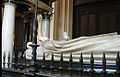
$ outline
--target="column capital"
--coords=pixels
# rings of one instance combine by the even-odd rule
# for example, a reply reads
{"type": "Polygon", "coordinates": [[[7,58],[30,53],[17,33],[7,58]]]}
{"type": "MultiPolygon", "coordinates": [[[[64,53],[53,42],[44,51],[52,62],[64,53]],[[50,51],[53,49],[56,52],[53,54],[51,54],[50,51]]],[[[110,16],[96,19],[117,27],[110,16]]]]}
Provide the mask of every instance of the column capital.
{"type": "Polygon", "coordinates": [[[11,5],[15,7],[16,8],[15,0],[4,0],[3,3],[3,5],[11,5]]]}
{"type": "Polygon", "coordinates": [[[38,22],[42,22],[42,16],[40,15],[37,16],[38,22]]]}
{"type": "Polygon", "coordinates": [[[6,2],[4,5],[13,5],[16,9],[16,5],[13,3],[6,2]]]}
{"type": "Polygon", "coordinates": [[[43,20],[44,19],[46,19],[50,20],[50,18],[52,14],[53,13],[48,12],[44,12],[42,15],[43,20]]]}
{"type": "Polygon", "coordinates": [[[15,0],[4,0],[5,4],[6,2],[15,3],[15,0]]]}

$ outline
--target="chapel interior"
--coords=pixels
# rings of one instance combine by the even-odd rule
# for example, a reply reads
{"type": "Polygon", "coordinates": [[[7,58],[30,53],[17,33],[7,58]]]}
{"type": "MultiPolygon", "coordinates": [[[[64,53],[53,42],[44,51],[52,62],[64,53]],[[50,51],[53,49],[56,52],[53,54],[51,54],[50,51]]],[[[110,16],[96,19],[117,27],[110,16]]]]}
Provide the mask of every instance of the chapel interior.
{"type": "MultiPolygon", "coordinates": [[[[86,38],[91,36],[91,40],[94,36],[97,36],[116,32],[119,37],[120,31],[120,1],[118,0],[38,0],[37,11],[37,21],[34,21],[35,20],[36,6],[36,0],[3,0],[1,10],[2,8],[2,42],[7,41],[1,46],[6,46],[6,48],[3,47],[4,52],[7,52],[4,50],[12,50],[13,52],[10,52],[11,55],[15,51],[15,56],[17,57],[19,52],[21,53],[21,58],[23,58],[23,56],[22,56],[27,49],[29,49],[28,46],[28,42],[33,42],[33,40],[38,44],[40,43],[41,46],[40,40],[46,40],[46,36],[48,40],[53,41],[55,40],[56,50],[52,49],[51,42],[49,47],[49,45],[46,46],[46,50],[55,51],[59,50],[63,48],[63,51],[66,51],[65,53],[65,54],[69,53],[67,51],[67,46],[66,49],[64,47],[60,47],[64,42],[64,40],[66,44],[63,46],[71,45],[72,47],[72,44],[76,43],[75,45],[77,45],[77,43],[73,40],[81,37],[86,38]],[[35,29],[34,28],[34,24],[37,22],[36,33],[38,34],[34,34],[35,29]],[[72,40],[75,42],[73,42],[67,43],[66,41],[72,40]],[[7,10],[7,5],[12,5],[10,10],[9,6],[7,10]],[[14,17],[12,18],[9,22],[9,16],[14,17]],[[34,40],[34,36],[36,36],[36,41],[34,40]],[[12,44],[12,47],[7,49],[7,47],[11,46],[12,44]],[[11,27],[10,25],[9,27],[10,22],[12,23],[11,27]],[[5,18],[6,13],[8,17],[5,18]],[[48,26],[43,26],[45,25],[50,25],[48,26]],[[6,41],[8,38],[10,40],[6,41]],[[61,45],[57,47],[58,44],[61,45]],[[11,30],[12,31],[7,31],[7,30],[11,30]],[[45,37],[45,38],[41,38],[41,37],[45,37]],[[8,25],[9,26],[6,26],[4,25],[8,25]],[[12,42],[8,42],[8,41],[11,41],[12,42]],[[10,3],[10,4],[7,3],[11,2],[10,3]],[[5,43],[7,43],[9,44],[5,44],[5,43]],[[6,36],[11,36],[9,37],[6,36]]],[[[116,48],[112,48],[115,49],[112,51],[111,47],[111,52],[113,52],[113,51],[118,52],[117,47],[119,50],[118,45],[116,48]]],[[[117,45],[120,42],[118,36],[118,43],[112,43],[111,45],[112,41],[109,46],[115,44],[117,45]]],[[[72,52],[77,51],[78,51],[77,48],[72,52]]],[[[5,53],[2,53],[2,58],[4,54],[5,53]]],[[[118,75],[116,76],[112,76],[115,77],[119,77],[118,75]]],[[[74,45],[73,45],[73,49],[74,49],[74,45]]],[[[92,44],[90,47],[92,48],[92,44]]],[[[109,60],[113,60],[112,58],[109,60]]],[[[72,77],[76,77],[78,76],[74,76],[72,77]]],[[[80,44],[82,44],[81,41],[80,44]]],[[[70,50],[69,47],[68,50],[70,50]]],[[[77,53],[78,52],[74,53],[77,54],[77,53]]],[[[112,54],[113,53],[109,54],[112,55],[112,54]]]]}
{"type": "MultiPolygon", "coordinates": [[[[52,22],[51,22],[52,28],[50,31],[49,38],[52,40],[64,40],[63,33],[60,32],[67,32],[67,33],[71,40],[72,39],[82,36],[88,36],[101,34],[115,32],[117,31],[119,34],[119,24],[120,26],[119,19],[119,9],[120,9],[118,0],[69,0],[50,0],[50,3],[49,0],[41,0],[49,6],[53,8],[54,10],[53,14],[51,18],[52,22]],[[67,2],[68,1],[70,2],[67,2]]],[[[32,25],[34,17],[34,9],[31,4],[25,4],[25,2],[20,0],[16,0],[16,5],[17,5],[16,9],[15,18],[15,27],[14,46],[14,50],[20,50],[24,48],[24,38],[23,38],[25,34],[25,24],[27,25],[28,29],[28,37],[27,41],[31,41],[32,39],[32,25]],[[27,20],[27,24],[26,23],[27,20]]],[[[4,5],[3,3],[2,10],[2,16],[3,18],[4,9],[4,5]]],[[[38,10],[38,14],[40,15],[42,11],[41,12],[39,8],[38,10]]],[[[37,33],[39,34],[39,37],[41,37],[41,34],[37,33]]],[[[41,21],[39,17],[38,19],[40,21],[41,21]]]]}
{"type": "MultiPolygon", "coordinates": [[[[82,36],[88,36],[102,34],[106,33],[115,32],[115,31],[119,32],[119,24],[120,26],[119,19],[119,12],[120,7],[119,6],[119,2],[116,0],[71,0],[68,2],[67,2],[68,0],[55,0],[57,1],[51,0],[49,3],[49,0],[41,0],[54,9],[53,15],[54,13],[54,18],[52,14],[52,22],[50,23],[53,23],[51,27],[52,27],[49,38],[52,40],[63,40],[63,33],[60,32],[67,32],[70,39],[75,38],[82,36]],[[64,19],[65,21],[61,20],[64,19]],[[53,3],[50,3],[51,2],[53,3]]],[[[29,30],[28,31],[28,37],[27,41],[31,41],[32,37],[32,25],[34,17],[34,7],[31,11],[30,3],[29,6],[23,2],[19,0],[17,0],[16,3],[17,6],[15,16],[15,24],[14,49],[15,50],[23,49],[24,47],[24,38],[23,38],[25,34],[24,35],[25,31],[24,29],[25,27],[25,21],[29,21],[27,23],[28,26],[27,26],[29,30]]],[[[3,18],[4,9],[4,5],[3,3],[2,10],[2,16],[3,18]]],[[[43,11],[40,11],[39,9],[38,14],[43,11]]],[[[41,37],[41,33],[40,36],[38,37],[41,37]]],[[[40,19],[39,20],[40,22],[40,19]]]]}

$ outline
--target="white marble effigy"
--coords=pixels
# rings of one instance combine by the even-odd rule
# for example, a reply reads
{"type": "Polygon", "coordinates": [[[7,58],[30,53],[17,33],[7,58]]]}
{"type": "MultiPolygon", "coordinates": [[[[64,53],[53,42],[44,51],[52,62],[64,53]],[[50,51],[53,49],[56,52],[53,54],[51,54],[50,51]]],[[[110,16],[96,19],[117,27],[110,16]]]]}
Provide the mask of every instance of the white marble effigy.
{"type": "MultiPolygon", "coordinates": [[[[37,49],[37,59],[42,59],[42,55],[44,51],[46,54],[46,59],[49,60],[51,59],[51,55],[53,52],[55,56],[55,60],[59,60],[61,52],[62,54],[63,52],[64,60],[67,61],[69,60],[69,56],[72,51],[73,57],[73,61],[79,61],[79,58],[82,51],[84,61],[89,62],[90,60],[91,55],[90,55],[92,51],[94,58],[95,62],[102,62],[103,52],[105,52],[107,61],[107,63],[115,63],[115,59],[117,55],[117,53],[120,49],[120,35],[116,34],[118,33],[116,32],[113,33],[106,34],[91,36],[85,36],[70,40],[66,41],[54,41],[56,40],[51,41],[47,39],[43,41],[39,41],[39,45],[40,45],[37,49]]],[[[29,45],[29,44],[33,42],[29,42],[28,44],[28,50],[26,50],[27,55],[27,59],[31,59],[32,54],[31,56],[32,49],[29,45]]]]}

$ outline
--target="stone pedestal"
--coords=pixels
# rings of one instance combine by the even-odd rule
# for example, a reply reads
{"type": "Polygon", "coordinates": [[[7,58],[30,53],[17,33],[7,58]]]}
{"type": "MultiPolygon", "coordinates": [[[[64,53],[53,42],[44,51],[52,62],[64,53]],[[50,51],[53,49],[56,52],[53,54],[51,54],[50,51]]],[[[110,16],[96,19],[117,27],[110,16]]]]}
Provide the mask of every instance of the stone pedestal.
{"type": "Polygon", "coordinates": [[[10,3],[5,3],[4,7],[5,5],[4,9],[4,13],[2,25],[2,63],[3,61],[3,55],[4,51],[6,55],[6,64],[8,61],[8,54],[10,51],[10,63],[12,60],[13,49],[14,41],[14,35],[15,21],[15,5],[14,4],[9,2],[10,3]]]}

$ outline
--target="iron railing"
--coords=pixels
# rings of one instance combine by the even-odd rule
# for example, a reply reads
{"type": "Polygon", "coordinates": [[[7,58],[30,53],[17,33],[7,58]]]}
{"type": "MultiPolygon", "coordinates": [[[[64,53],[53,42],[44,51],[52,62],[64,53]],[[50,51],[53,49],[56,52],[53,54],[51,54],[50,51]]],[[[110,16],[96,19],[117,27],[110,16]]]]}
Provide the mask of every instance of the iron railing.
{"type": "Polygon", "coordinates": [[[44,52],[43,54],[43,58],[41,60],[37,60],[37,65],[35,66],[36,68],[37,66],[36,71],[30,71],[31,67],[34,67],[29,64],[31,63],[31,61],[26,59],[26,53],[24,53],[24,57],[22,58],[21,59],[20,54],[18,54],[17,61],[15,61],[15,55],[13,55],[13,61],[14,62],[10,63],[10,55],[9,53],[7,58],[5,52],[3,56],[3,61],[2,76],[8,77],[7,76],[15,77],[16,75],[20,77],[49,77],[53,76],[52,77],[56,76],[54,77],[60,77],[58,76],[65,77],[67,76],[72,77],[84,77],[84,75],[89,75],[85,77],[108,77],[108,75],[110,75],[114,77],[120,77],[120,60],[119,53],[117,53],[116,59],[116,63],[107,64],[106,61],[105,53],[103,53],[103,55],[102,62],[100,63],[95,63],[94,60],[93,53],[91,53],[90,62],[88,63],[84,62],[83,59],[84,61],[82,53],[80,55],[79,62],[74,62],[73,59],[72,53],[70,53],[69,61],[65,61],[63,60],[63,56],[62,52],[61,54],[59,62],[58,60],[54,60],[54,54],[51,55],[51,60],[46,60],[46,57],[44,52]],[[6,63],[5,59],[8,58],[8,63],[6,63]],[[12,67],[9,66],[12,65],[12,67]]]}

